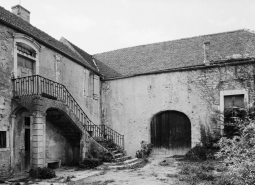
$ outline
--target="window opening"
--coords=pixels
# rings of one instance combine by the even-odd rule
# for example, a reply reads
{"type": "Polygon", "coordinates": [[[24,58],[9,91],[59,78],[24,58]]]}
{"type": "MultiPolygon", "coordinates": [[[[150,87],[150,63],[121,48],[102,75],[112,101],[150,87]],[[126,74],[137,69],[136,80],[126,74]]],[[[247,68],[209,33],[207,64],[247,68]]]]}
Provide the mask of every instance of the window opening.
{"type": "Polygon", "coordinates": [[[0,148],[6,148],[7,143],[6,138],[6,131],[0,131],[0,148]]]}
{"type": "Polygon", "coordinates": [[[241,95],[236,95],[224,96],[224,132],[227,137],[232,137],[236,135],[239,135],[238,130],[239,130],[236,125],[236,122],[240,120],[245,118],[244,101],[244,96],[243,94],[241,95]]]}

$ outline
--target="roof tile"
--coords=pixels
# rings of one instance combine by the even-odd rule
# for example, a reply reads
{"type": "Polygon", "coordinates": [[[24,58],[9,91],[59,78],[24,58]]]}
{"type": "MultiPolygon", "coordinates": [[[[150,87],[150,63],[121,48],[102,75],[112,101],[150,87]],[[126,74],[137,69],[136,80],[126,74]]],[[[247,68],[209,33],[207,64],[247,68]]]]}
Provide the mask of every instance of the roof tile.
{"type": "MultiPolygon", "coordinates": [[[[227,32],[182,39],[158,43],[126,48],[98,54],[94,55],[95,58],[101,61],[115,71],[120,74],[121,77],[136,75],[151,72],[170,69],[195,66],[204,64],[204,51],[203,44],[208,41],[210,42],[209,53],[209,61],[217,61],[231,57],[235,54],[239,54],[242,56],[255,56],[255,36],[254,32],[247,30],[236,30],[238,31],[227,32]]],[[[108,73],[107,79],[116,77],[108,73]]]]}

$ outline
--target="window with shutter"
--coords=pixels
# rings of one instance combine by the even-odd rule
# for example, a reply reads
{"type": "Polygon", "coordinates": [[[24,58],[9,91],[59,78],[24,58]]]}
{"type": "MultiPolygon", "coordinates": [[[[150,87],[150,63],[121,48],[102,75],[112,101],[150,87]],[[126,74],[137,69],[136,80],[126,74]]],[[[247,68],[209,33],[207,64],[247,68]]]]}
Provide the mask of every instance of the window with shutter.
{"type": "Polygon", "coordinates": [[[93,98],[94,90],[94,74],[91,72],[90,71],[89,78],[89,97],[93,98]]]}
{"type": "Polygon", "coordinates": [[[84,82],[83,86],[84,84],[83,88],[83,92],[84,96],[89,96],[89,70],[88,72],[85,68],[84,71],[84,82]]]}
{"type": "Polygon", "coordinates": [[[93,86],[94,84],[94,89],[93,98],[97,100],[99,99],[100,93],[100,85],[99,76],[95,75],[94,76],[94,82],[93,86]]]}

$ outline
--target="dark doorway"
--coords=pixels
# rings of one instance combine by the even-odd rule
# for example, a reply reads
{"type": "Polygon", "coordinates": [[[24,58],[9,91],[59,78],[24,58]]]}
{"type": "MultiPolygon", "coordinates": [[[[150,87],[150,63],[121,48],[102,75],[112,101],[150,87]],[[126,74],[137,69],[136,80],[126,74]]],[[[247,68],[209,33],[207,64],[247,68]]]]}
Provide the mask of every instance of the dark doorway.
{"type": "Polygon", "coordinates": [[[25,147],[25,170],[29,169],[30,165],[30,117],[25,117],[25,137],[24,135],[25,139],[24,137],[25,147]]]}
{"type": "Polygon", "coordinates": [[[184,155],[191,147],[191,124],[189,118],[184,114],[180,112],[176,111],[164,111],[154,116],[151,122],[151,143],[154,145],[153,154],[181,155],[184,155]]]}

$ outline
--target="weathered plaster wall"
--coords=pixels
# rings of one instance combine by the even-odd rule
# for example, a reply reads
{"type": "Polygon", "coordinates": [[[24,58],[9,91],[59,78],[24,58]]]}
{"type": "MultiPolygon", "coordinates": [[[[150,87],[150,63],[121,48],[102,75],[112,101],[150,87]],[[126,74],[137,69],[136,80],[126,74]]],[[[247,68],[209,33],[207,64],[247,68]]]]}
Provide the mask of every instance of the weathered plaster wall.
{"type": "Polygon", "coordinates": [[[25,143],[24,139],[25,133],[24,116],[23,118],[24,112],[24,110],[22,109],[18,111],[16,115],[16,119],[14,129],[14,137],[13,141],[14,147],[14,161],[15,159],[14,165],[15,163],[14,170],[16,172],[22,172],[20,171],[24,170],[25,160],[24,155],[25,157],[25,143]]]}
{"type": "Polygon", "coordinates": [[[109,126],[121,134],[124,134],[125,140],[125,149],[129,155],[135,155],[135,153],[140,147],[140,142],[145,141],[150,142],[150,123],[153,116],[157,113],[166,110],[174,110],[182,112],[188,116],[191,122],[192,146],[200,142],[200,125],[204,125],[211,129],[215,129],[219,128],[218,115],[214,112],[219,110],[220,100],[220,91],[224,90],[241,89],[248,89],[250,98],[248,99],[251,101],[254,93],[253,82],[253,75],[248,78],[249,74],[253,73],[254,66],[233,66],[231,67],[226,67],[187,71],[166,73],[134,77],[117,80],[107,81],[102,84],[102,123],[109,126]]]}
{"type": "Polygon", "coordinates": [[[61,160],[61,164],[66,165],[71,165],[73,160],[74,160],[72,144],[63,136],[60,133],[60,132],[58,128],[54,126],[54,124],[48,121],[46,123],[46,147],[45,145],[46,151],[45,150],[46,158],[46,162],[48,158],[49,159],[56,159],[61,160]]]}
{"type": "MultiPolygon", "coordinates": [[[[12,56],[13,50],[13,39],[11,35],[11,30],[5,27],[0,24],[0,131],[7,131],[7,136],[9,136],[9,114],[11,111],[12,86],[11,79],[11,73],[13,69],[13,54],[12,56]]],[[[10,152],[9,148],[5,149],[0,149],[0,178],[2,177],[6,177],[8,174],[10,170],[10,152]]],[[[7,138],[8,140],[9,142],[9,138],[7,138]]]]}
{"type": "MultiPolygon", "coordinates": [[[[83,90],[84,68],[76,63],[52,50],[42,45],[41,46],[39,75],[40,75],[58,82],[64,84],[88,116],[94,123],[99,124],[100,120],[99,106],[100,104],[99,100],[95,100],[92,98],[83,96],[83,90]]],[[[0,131],[7,131],[7,148],[0,149],[0,177],[5,177],[11,172],[10,159],[11,154],[9,141],[11,136],[9,135],[10,130],[11,120],[10,116],[13,110],[17,107],[13,104],[12,99],[12,82],[11,80],[14,68],[14,40],[13,33],[17,33],[17,31],[9,28],[1,23],[0,26],[0,131]]],[[[14,168],[17,172],[21,169],[22,164],[19,152],[20,148],[19,139],[15,138],[13,141],[14,147],[14,156],[15,154],[14,168]]],[[[18,133],[19,128],[16,124],[14,130],[18,133]]],[[[17,133],[21,139],[22,134],[17,133]]]]}
{"type": "Polygon", "coordinates": [[[92,97],[84,96],[83,90],[84,86],[84,77],[85,79],[84,72],[85,68],[78,64],[46,47],[42,46],[40,54],[40,75],[62,84],[66,86],[68,90],[79,104],[91,120],[96,124],[100,124],[100,100],[96,100],[92,97]]]}

